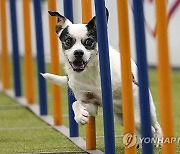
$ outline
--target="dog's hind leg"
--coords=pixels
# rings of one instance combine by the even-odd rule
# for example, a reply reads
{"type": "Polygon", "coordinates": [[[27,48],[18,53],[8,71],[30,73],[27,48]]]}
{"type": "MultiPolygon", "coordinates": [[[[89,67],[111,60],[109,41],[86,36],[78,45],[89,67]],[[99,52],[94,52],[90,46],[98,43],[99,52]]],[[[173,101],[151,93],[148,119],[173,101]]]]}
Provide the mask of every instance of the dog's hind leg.
{"type": "Polygon", "coordinates": [[[66,76],[61,76],[48,73],[41,73],[42,76],[49,81],[55,84],[62,86],[66,86],[68,82],[68,77],[66,76]]]}
{"type": "Polygon", "coordinates": [[[153,125],[154,129],[155,129],[154,136],[155,137],[157,142],[156,143],[156,147],[161,147],[162,145],[163,133],[161,128],[158,122],[155,122],[157,123],[153,125]]]}
{"type": "Polygon", "coordinates": [[[151,118],[152,122],[152,126],[154,129],[153,133],[153,137],[154,137],[156,141],[155,145],[157,146],[155,147],[161,147],[162,145],[161,141],[162,143],[163,133],[161,127],[156,118],[157,117],[153,117],[151,118]]]}
{"type": "Polygon", "coordinates": [[[156,140],[158,142],[154,143],[156,144],[156,147],[161,147],[162,145],[161,141],[163,137],[163,133],[160,125],[157,120],[157,118],[155,108],[152,97],[151,92],[149,92],[150,103],[151,115],[151,120],[152,126],[154,129],[155,130],[151,132],[153,132],[153,136],[156,140]]]}

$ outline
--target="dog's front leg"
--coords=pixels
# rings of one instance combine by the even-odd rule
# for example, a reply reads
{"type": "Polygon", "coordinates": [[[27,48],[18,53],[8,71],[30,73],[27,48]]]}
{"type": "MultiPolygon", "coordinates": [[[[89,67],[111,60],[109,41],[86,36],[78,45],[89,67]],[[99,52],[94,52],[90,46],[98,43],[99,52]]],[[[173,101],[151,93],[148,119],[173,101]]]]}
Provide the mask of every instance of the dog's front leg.
{"type": "Polygon", "coordinates": [[[74,118],[76,122],[81,124],[83,125],[88,123],[90,115],[91,116],[96,116],[98,107],[97,105],[89,103],[85,103],[81,101],[75,101],[72,106],[75,116],[74,118]]]}

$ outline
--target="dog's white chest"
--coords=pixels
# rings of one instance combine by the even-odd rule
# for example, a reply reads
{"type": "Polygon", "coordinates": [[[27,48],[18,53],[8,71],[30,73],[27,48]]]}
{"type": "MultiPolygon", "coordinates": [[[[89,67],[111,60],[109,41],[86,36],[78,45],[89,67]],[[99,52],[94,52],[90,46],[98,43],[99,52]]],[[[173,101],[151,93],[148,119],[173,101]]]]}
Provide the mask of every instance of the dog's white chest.
{"type": "Polygon", "coordinates": [[[68,83],[70,87],[73,91],[77,100],[78,99],[85,101],[86,100],[92,100],[100,102],[101,100],[101,86],[99,73],[93,74],[96,72],[92,72],[90,73],[86,73],[79,75],[78,74],[71,76],[69,76],[69,80],[68,83]]]}

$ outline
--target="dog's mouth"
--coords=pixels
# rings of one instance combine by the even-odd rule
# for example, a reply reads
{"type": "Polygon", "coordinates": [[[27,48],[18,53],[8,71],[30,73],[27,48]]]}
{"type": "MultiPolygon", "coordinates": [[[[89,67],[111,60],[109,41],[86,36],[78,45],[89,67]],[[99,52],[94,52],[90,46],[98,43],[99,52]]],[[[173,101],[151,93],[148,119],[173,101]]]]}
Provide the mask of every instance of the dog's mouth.
{"type": "Polygon", "coordinates": [[[72,67],[74,71],[78,72],[82,72],[85,68],[87,64],[88,63],[82,60],[76,60],[72,62],[69,62],[72,67]]]}

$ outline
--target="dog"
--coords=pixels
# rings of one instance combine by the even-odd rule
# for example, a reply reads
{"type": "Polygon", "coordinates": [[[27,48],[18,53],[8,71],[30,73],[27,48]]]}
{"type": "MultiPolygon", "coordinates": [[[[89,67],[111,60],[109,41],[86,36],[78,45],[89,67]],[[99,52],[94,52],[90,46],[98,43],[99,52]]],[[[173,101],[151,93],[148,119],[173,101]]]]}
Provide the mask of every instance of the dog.
{"type": "MultiPolygon", "coordinates": [[[[74,118],[76,122],[84,125],[88,123],[90,116],[97,116],[98,107],[103,105],[102,104],[101,85],[99,65],[98,49],[97,38],[96,19],[95,15],[87,24],[74,24],[65,17],[61,15],[57,12],[49,11],[49,14],[57,18],[57,23],[55,27],[56,32],[59,38],[61,50],[63,54],[64,60],[64,66],[67,76],[60,76],[48,73],[42,74],[44,78],[52,82],[61,86],[68,85],[72,90],[74,94],[77,101],[74,102],[72,106],[75,116],[74,118]]],[[[111,70],[112,85],[113,103],[114,114],[118,121],[123,125],[122,115],[123,116],[122,110],[121,93],[121,86],[120,57],[120,53],[114,49],[109,45],[110,66],[111,70]]],[[[140,134],[141,121],[140,118],[139,95],[139,90],[137,72],[137,66],[131,58],[132,76],[132,82],[134,102],[134,112],[136,132],[138,136],[140,134]]],[[[156,115],[155,108],[152,96],[150,91],[149,91],[151,115],[151,122],[153,135],[158,138],[162,138],[162,130],[157,120],[156,115]]],[[[108,20],[109,14],[107,10],[107,22],[108,20]]],[[[157,143],[158,147],[162,143],[157,143]]]]}

